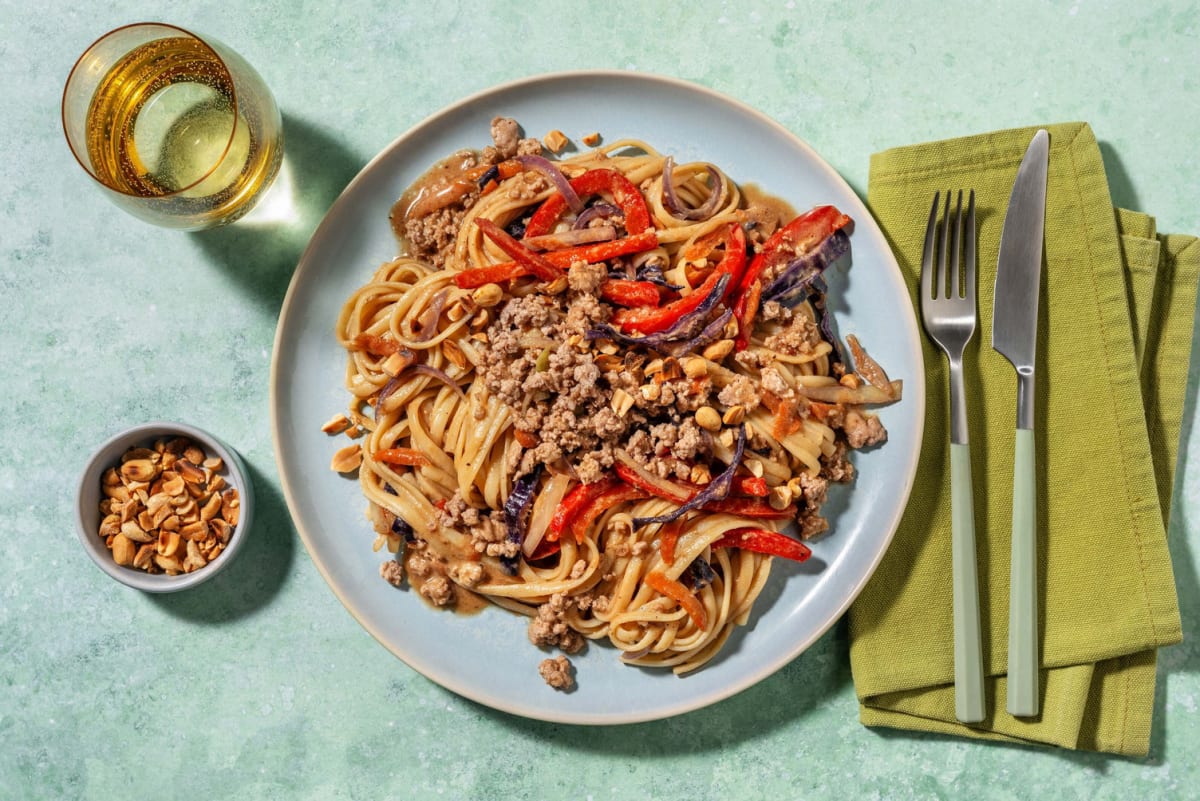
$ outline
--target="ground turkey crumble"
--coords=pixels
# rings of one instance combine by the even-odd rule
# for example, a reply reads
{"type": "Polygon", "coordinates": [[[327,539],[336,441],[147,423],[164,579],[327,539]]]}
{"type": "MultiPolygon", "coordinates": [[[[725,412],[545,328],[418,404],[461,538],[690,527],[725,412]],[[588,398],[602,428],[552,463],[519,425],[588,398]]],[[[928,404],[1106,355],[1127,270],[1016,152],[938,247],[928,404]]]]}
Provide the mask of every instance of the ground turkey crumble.
{"type": "Polygon", "coordinates": [[[587,330],[608,320],[612,309],[593,294],[607,273],[603,265],[580,265],[570,270],[568,291],[562,296],[532,295],[510,299],[488,330],[489,345],[484,350],[481,372],[486,388],[514,411],[514,428],[535,438],[536,444],[526,450],[515,472],[522,475],[538,463],[554,464],[564,460],[585,484],[600,480],[613,465],[614,449],[627,443],[642,461],[658,460],[658,472],[687,476],[691,461],[709,456],[711,443],[689,414],[709,401],[712,385],[681,379],[662,382],[658,398],[648,400],[638,390],[646,378],[641,371],[645,356],[606,361],[586,344],[587,330]],[[630,397],[633,405],[622,413],[614,408],[613,398],[618,389],[630,397]],[[637,437],[649,437],[642,447],[637,437]]]}
{"type": "Polygon", "coordinates": [[[585,642],[583,636],[569,626],[565,619],[566,614],[575,603],[563,593],[555,593],[549,600],[538,607],[536,615],[529,624],[528,635],[531,642],[540,647],[556,647],[568,654],[578,653],[584,646],[585,642]]]}
{"type": "Polygon", "coordinates": [[[561,655],[556,657],[544,659],[538,666],[538,672],[549,686],[557,690],[566,692],[574,689],[575,683],[572,664],[567,657],[561,655]]]}

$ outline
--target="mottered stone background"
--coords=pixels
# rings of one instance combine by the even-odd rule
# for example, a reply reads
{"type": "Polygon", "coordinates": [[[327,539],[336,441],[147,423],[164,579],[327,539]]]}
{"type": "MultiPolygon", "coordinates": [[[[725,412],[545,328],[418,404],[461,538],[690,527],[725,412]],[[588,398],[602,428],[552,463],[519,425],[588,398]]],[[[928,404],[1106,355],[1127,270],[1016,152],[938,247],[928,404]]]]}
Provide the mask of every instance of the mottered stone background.
{"type": "Polygon", "coordinates": [[[611,728],[580,728],[526,721],[464,701],[411,671],[360,628],[325,585],[292,528],[273,461],[268,386],[275,323],[291,272],[319,218],[349,179],[395,136],[452,101],[507,80],[562,69],[605,68],[661,73],[701,83],[766,112],[808,142],[865,196],[869,153],[896,145],[1039,123],[1086,119],[1100,138],[1116,204],[1157,215],[1159,232],[1200,233],[1200,177],[1194,136],[1200,117],[1200,7],[1188,2],[841,3],[761,2],[630,3],[290,2],[100,5],[0,1],[0,126],[5,154],[0,166],[0,799],[579,798],[1146,799],[1194,797],[1200,781],[1200,623],[1200,474],[1194,358],[1189,383],[1171,538],[1186,640],[1162,654],[1151,756],[1134,760],[867,729],[859,726],[842,625],[779,673],[729,700],[673,720],[611,728]],[[76,55],[108,28],[141,20],[163,20],[211,34],[240,51],[272,86],[284,115],[294,214],[277,224],[183,235],[144,225],[109,205],[74,162],[61,135],[58,100],[76,55]],[[72,522],[74,483],[89,450],[123,426],[155,419],[182,419],[207,428],[237,447],[249,462],[259,497],[254,540],[224,575],[190,592],[157,598],[120,587],[95,569],[77,544],[72,522]]]}

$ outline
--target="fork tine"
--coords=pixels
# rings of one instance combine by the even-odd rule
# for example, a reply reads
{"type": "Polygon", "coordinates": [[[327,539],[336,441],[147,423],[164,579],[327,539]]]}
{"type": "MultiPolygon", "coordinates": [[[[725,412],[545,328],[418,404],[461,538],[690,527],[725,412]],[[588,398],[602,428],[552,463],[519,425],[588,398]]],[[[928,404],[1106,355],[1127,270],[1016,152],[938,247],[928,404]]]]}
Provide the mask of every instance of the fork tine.
{"type": "Polygon", "coordinates": [[[945,209],[941,227],[941,245],[937,260],[938,270],[935,279],[935,297],[950,297],[947,293],[947,282],[948,274],[947,262],[949,247],[950,205],[951,193],[948,190],[945,201],[945,209]]]}
{"type": "Polygon", "coordinates": [[[961,298],[960,268],[963,262],[960,257],[962,238],[962,206],[963,194],[960,188],[957,194],[952,241],[950,249],[949,291],[948,298],[961,298]]]}
{"type": "Polygon", "coordinates": [[[969,193],[967,216],[967,230],[964,250],[965,270],[965,292],[968,299],[974,304],[976,300],[977,289],[976,278],[976,232],[975,209],[975,195],[972,188],[969,193]]]}
{"type": "Polygon", "coordinates": [[[923,301],[927,301],[932,298],[932,284],[933,262],[935,254],[936,229],[937,225],[937,214],[939,206],[940,192],[935,192],[929,215],[926,231],[920,280],[920,293],[923,301]]]}

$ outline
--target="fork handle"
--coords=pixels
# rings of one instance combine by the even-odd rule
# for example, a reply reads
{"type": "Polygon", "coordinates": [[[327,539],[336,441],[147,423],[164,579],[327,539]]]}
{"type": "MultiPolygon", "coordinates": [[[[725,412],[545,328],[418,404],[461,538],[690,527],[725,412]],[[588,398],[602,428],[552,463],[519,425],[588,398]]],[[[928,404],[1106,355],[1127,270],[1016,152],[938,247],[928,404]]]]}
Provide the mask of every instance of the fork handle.
{"type": "Polygon", "coordinates": [[[970,452],[969,443],[950,443],[952,520],[952,579],[954,623],[955,713],[958,720],[967,723],[983,721],[985,713],[975,534],[970,452]]]}
{"type": "Polygon", "coordinates": [[[1007,686],[1007,710],[1011,715],[1024,717],[1036,716],[1039,711],[1039,681],[1036,514],[1034,431],[1030,428],[1017,428],[1013,493],[1013,518],[1010,581],[1010,607],[1007,686]]]}

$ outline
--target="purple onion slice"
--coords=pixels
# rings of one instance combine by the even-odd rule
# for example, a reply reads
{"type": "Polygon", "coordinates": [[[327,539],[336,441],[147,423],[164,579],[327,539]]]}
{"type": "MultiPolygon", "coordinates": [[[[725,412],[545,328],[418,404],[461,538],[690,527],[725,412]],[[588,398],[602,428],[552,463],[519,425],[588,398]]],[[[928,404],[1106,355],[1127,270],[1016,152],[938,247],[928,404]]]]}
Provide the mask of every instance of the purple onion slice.
{"type": "Polygon", "coordinates": [[[584,204],[567,179],[557,167],[544,157],[532,155],[519,155],[514,158],[527,169],[533,169],[546,175],[554,184],[558,192],[562,195],[568,206],[574,213],[578,214],[584,210],[584,204]]]}
{"type": "Polygon", "coordinates": [[[708,186],[710,191],[709,196],[703,205],[695,208],[687,208],[679,197],[673,184],[674,160],[669,155],[664,162],[662,181],[664,206],[677,219],[693,221],[705,220],[711,218],[719,207],[723,194],[723,185],[722,174],[716,166],[708,163],[704,165],[709,174],[708,186]]]}

